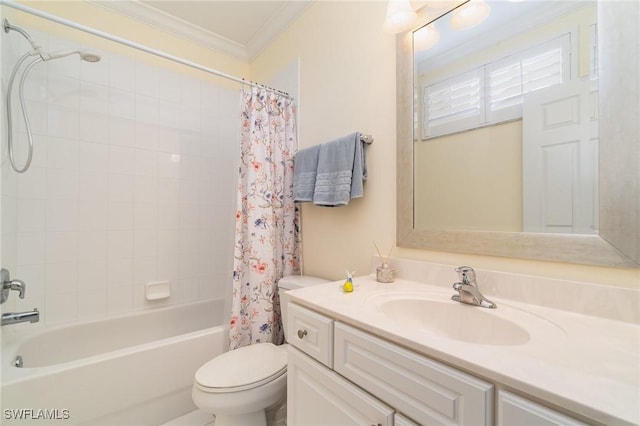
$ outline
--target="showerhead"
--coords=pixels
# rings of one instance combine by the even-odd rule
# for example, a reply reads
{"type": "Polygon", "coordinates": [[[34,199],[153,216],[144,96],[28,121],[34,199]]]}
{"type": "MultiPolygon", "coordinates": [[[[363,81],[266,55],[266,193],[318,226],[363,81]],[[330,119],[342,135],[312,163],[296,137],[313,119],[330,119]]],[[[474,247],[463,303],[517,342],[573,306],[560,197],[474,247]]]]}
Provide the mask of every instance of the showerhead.
{"type": "Polygon", "coordinates": [[[93,63],[98,62],[101,60],[101,56],[95,53],[87,51],[84,51],[80,52],[80,58],[85,61],[93,63]]]}
{"type": "Polygon", "coordinates": [[[68,56],[75,54],[79,55],[81,60],[94,63],[100,61],[101,57],[97,54],[89,51],[71,50],[64,50],[66,51],[61,51],[49,53],[40,53],[41,58],[45,61],[62,58],[68,56]]]}

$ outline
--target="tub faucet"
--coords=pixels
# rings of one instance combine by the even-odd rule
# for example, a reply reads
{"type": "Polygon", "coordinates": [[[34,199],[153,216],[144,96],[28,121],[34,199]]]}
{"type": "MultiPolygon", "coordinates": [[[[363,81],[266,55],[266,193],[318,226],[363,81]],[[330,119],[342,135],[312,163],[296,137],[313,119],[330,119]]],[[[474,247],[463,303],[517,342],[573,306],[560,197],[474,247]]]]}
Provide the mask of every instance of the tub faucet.
{"type": "Polygon", "coordinates": [[[461,266],[456,269],[460,277],[460,282],[453,283],[453,288],[459,293],[452,296],[452,300],[464,303],[487,308],[495,308],[497,307],[495,303],[485,298],[479,290],[476,281],[475,272],[471,267],[465,266],[461,266]]]}
{"type": "Polygon", "coordinates": [[[10,278],[10,274],[8,270],[4,268],[0,270],[0,279],[2,282],[2,287],[0,299],[0,304],[4,303],[8,298],[10,290],[14,290],[19,292],[19,298],[24,299],[26,289],[26,285],[23,281],[10,278]]]}
{"type": "Polygon", "coordinates": [[[2,314],[1,319],[1,326],[10,325],[19,323],[26,322],[34,323],[39,321],[39,312],[37,308],[35,308],[31,311],[20,312],[12,313],[8,313],[2,314]]]}

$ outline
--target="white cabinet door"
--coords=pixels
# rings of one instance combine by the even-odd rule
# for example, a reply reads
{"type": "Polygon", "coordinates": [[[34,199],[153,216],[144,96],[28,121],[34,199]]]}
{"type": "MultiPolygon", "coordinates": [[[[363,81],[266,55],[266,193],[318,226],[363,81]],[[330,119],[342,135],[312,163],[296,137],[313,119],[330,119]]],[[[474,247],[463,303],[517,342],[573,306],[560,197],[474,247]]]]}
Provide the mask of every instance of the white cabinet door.
{"type": "Polygon", "coordinates": [[[428,425],[472,425],[476,426],[493,424],[493,385],[487,382],[368,334],[345,324],[336,322],[334,328],[335,343],[334,370],[421,424],[428,425]]]}
{"type": "Polygon", "coordinates": [[[306,426],[312,425],[319,426],[393,426],[393,410],[346,380],[296,349],[290,346],[288,350],[287,393],[287,425],[306,426]]]}
{"type": "Polygon", "coordinates": [[[497,426],[549,426],[553,425],[560,426],[586,426],[586,424],[546,407],[504,390],[498,391],[498,417],[497,426]]]}

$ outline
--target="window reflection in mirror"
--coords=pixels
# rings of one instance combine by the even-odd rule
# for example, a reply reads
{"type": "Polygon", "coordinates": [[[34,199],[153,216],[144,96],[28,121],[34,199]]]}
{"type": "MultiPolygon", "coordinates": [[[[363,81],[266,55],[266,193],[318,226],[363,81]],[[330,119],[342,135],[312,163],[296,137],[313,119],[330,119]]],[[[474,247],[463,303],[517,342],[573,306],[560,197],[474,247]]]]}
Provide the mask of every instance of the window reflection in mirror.
{"type": "Polygon", "coordinates": [[[414,32],[414,228],[419,229],[524,232],[597,233],[597,159],[598,146],[597,83],[597,2],[485,1],[489,13],[479,24],[463,30],[452,29],[452,19],[461,7],[414,32]]]}

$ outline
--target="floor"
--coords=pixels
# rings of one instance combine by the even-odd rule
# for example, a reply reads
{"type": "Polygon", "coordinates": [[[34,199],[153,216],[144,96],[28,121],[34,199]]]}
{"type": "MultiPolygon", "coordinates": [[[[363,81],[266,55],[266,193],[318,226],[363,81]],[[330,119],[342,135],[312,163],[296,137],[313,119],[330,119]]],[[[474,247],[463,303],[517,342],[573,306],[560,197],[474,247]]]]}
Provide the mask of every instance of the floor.
{"type": "MultiPolygon", "coordinates": [[[[165,423],[160,426],[215,426],[215,420],[212,415],[196,408],[194,411],[165,423]]],[[[286,404],[274,407],[267,411],[267,426],[286,426],[286,404]]]]}
{"type": "Polygon", "coordinates": [[[213,419],[212,415],[201,410],[196,410],[192,412],[172,420],[161,426],[212,426],[215,424],[215,420],[213,419]]]}

